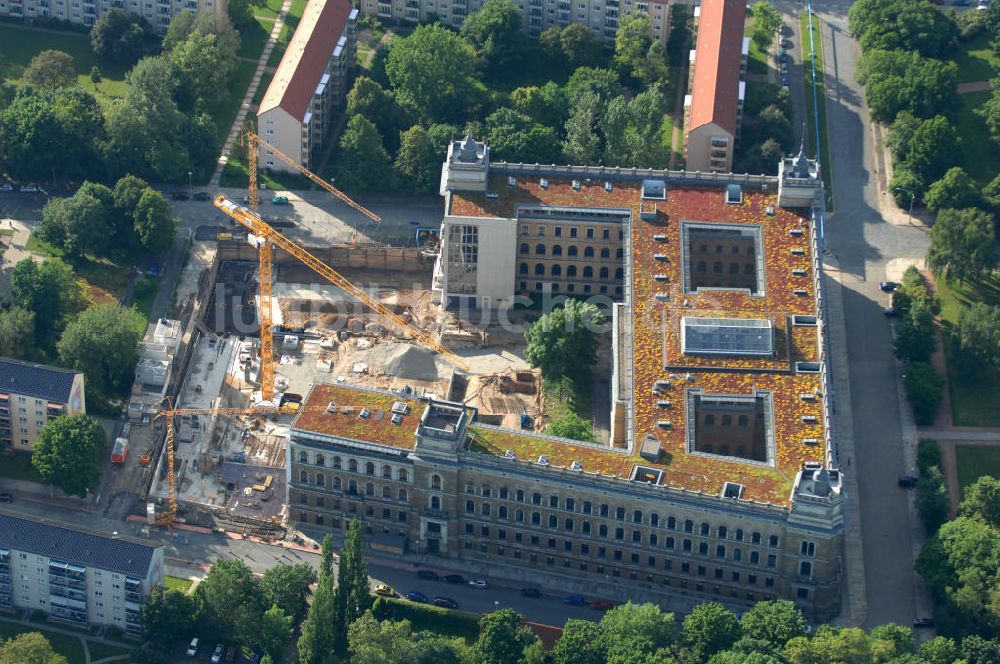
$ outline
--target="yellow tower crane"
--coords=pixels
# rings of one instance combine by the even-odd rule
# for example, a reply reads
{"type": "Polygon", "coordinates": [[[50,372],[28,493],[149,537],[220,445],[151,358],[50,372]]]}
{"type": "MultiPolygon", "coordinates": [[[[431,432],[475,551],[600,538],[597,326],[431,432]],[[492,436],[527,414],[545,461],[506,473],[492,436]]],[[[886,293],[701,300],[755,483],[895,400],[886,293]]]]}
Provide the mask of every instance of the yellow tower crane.
{"type": "MultiPolygon", "coordinates": [[[[224,195],[218,195],[214,201],[215,206],[247,229],[258,248],[273,243],[339,288],[385,319],[408,331],[415,339],[426,347],[439,353],[455,366],[468,371],[469,367],[462,359],[442,344],[431,334],[416,327],[393,312],[387,307],[316,257],[290,240],[261,219],[259,215],[239,205],[224,195]]],[[[265,270],[262,256],[260,288],[261,352],[262,401],[270,401],[273,397],[273,345],[271,321],[271,294],[270,261],[265,270]]]]}

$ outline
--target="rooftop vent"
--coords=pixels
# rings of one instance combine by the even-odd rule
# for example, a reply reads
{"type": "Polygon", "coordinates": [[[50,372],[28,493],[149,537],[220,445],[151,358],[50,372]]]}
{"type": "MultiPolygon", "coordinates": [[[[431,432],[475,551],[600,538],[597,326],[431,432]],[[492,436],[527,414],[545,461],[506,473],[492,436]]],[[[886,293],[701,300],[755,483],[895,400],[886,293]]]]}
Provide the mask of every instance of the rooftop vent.
{"type": "Polygon", "coordinates": [[[789,252],[794,256],[804,256],[806,252],[805,251],[804,249],[800,248],[794,248],[789,252]]]}
{"type": "Polygon", "coordinates": [[[577,460],[573,460],[570,466],[570,469],[574,471],[582,471],[583,469],[581,462],[577,460]]]}
{"type": "Polygon", "coordinates": [[[368,419],[371,417],[371,413],[370,409],[366,408],[364,408],[359,412],[359,417],[362,419],[368,419]]]}
{"type": "Polygon", "coordinates": [[[391,413],[405,415],[410,412],[410,405],[402,401],[395,401],[392,406],[391,413]]]}
{"type": "Polygon", "coordinates": [[[653,235],[653,240],[659,242],[666,242],[667,240],[667,236],[662,234],[657,234],[653,235]]]}
{"type": "Polygon", "coordinates": [[[403,418],[403,414],[399,413],[393,413],[391,420],[392,424],[398,426],[402,424],[403,418]]]}
{"type": "Polygon", "coordinates": [[[812,472],[821,469],[822,467],[821,463],[813,461],[807,461],[803,463],[802,467],[804,471],[812,472]]]}
{"type": "Polygon", "coordinates": [[[544,178],[541,178],[539,183],[541,188],[545,189],[549,187],[549,183],[548,179],[544,178]]]}
{"type": "Polygon", "coordinates": [[[516,455],[514,451],[509,449],[505,450],[504,455],[503,454],[504,459],[512,460],[516,460],[516,455]]]}
{"type": "Polygon", "coordinates": [[[661,282],[665,282],[669,279],[668,278],[666,274],[655,274],[654,277],[655,281],[661,282]]]}
{"type": "Polygon", "coordinates": [[[328,414],[336,414],[338,411],[338,407],[336,403],[332,401],[327,403],[326,412],[328,414]]]}
{"type": "Polygon", "coordinates": [[[726,188],[726,192],[725,199],[727,204],[741,204],[743,201],[742,187],[738,184],[729,184],[726,188]]]}
{"type": "Polygon", "coordinates": [[[809,424],[817,424],[819,421],[817,417],[813,415],[807,415],[801,417],[802,423],[809,424]]]}
{"type": "Polygon", "coordinates": [[[640,449],[640,456],[652,462],[658,462],[662,454],[662,450],[658,441],[653,434],[646,434],[642,442],[640,449]]]}
{"type": "Polygon", "coordinates": [[[803,269],[794,269],[791,271],[792,275],[798,277],[802,277],[807,276],[807,271],[803,269]]]}
{"type": "Polygon", "coordinates": [[[571,186],[573,190],[578,191],[581,189],[581,184],[580,180],[576,179],[572,180],[571,186]]]}
{"type": "Polygon", "coordinates": [[[819,444],[819,439],[815,438],[807,438],[803,439],[803,444],[809,446],[818,446],[819,444]]]}
{"type": "Polygon", "coordinates": [[[605,181],[603,186],[605,191],[610,193],[613,189],[613,184],[609,181],[605,181]]]}
{"type": "Polygon", "coordinates": [[[816,316],[808,315],[794,315],[792,318],[792,324],[799,326],[816,326],[818,323],[818,319],[816,316]]]}
{"type": "Polygon", "coordinates": [[[821,369],[820,363],[816,362],[795,362],[795,369],[797,373],[819,373],[821,369]]]}
{"type": "Polygon", "coordinates": [[[798,228],[794,228],[789,230],[789,235],[797,237],[800,237],[804,235],[804,231],[802,229],[798,228]]]}
{"type": "Polygon", "coordinates": [[[662,391],[670,388],[672,382],[664,380],[659,380],[654,382],[654,392],[662,391]]]}
{"type": "Polygon", "coordinates": [[[817,393],[800,393],[799,396],[800,400],[807,402],[815,402],[817,399],[817,393]]]}
{"type": "Polygon", "coordinates": [[[722,498],[739,499],[741,496],[744,488],[741,484],[733,482],[725,482],[722,493],[722,498]]]}
{"type": "Polygon", "coordinates": [[[665,254],[661,254],[657,253],[659,254],[654,254],[654,260],[661,262],[667,262],[669,257],[665,254]]]}
{"type": "Polygon", "coordinates": [[[664,302],[669,300],[669,294],[665,293],[658,293],[654,296],[656,300],[664,302]]]}
{"type": "MultiPolygon", "coordinates": [[[[774,216],[775,214],[775,210],[773,206],[769,205],[768,204],[765,211],[767,216],[774,216]]],[[[767,186],[765,184],[762,188],[767,186]]]]}
{"type": "Polygon", "coordinates": [[[672,429],[672,421],[666,420],[657,420],[657,427],[668,430],[672,429]]]}
{"type": "Polygon", "coordinates": [[[808,296],[809,292],[803,289],[793,289],[793,294],[797,296],[802,297],[808,296]]]}
{"type": "Polygon", "coordinates": [[[487,191],[485,195],[486,199],[491,200],[495,200],[499,198],[499,194],[495,192],[493,192],[487,191]]]}
{"type": "Polygon", "coordinates": [[[517,185],[517,180],[516,178],[512,176],[508,176],[507,181],[507,183],[509,187],[513,187],[517,185]]]}
{"type": "Polygon", "coordinates": [[[666,200],[666,181],[661,179],[645,179],[642,182],[641,198],[645,199],[666,200]]]}
{"type": "Polygon", "coordinates": [[[549,457],[546,455],[540,455],[538,458],[537,463],[540,465],[549,465],[549,457]]]}
{"type": "Polygon", "coordinates": [[[657,407],[661,409],[667,409],[671,408],[672,404],[670,400],[658,400],[657,403],[657,407]]]}

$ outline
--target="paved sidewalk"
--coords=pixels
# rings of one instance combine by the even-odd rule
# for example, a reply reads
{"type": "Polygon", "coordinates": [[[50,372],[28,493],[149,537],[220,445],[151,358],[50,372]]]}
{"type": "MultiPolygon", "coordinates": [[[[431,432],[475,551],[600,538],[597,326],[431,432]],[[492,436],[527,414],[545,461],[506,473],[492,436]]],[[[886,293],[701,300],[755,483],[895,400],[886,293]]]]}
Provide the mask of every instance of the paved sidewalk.
{"type": "Polygon", "coordinates": [[[258,61],[257,67],[223,147],[214,172],[210,181],[209,186],[213,188],[219,188],[222,175],[233,147],[239,136],[240,130],[248,114],[271,54],[282,29],[293,0],[284,0],[281,9],[258,61]]]}

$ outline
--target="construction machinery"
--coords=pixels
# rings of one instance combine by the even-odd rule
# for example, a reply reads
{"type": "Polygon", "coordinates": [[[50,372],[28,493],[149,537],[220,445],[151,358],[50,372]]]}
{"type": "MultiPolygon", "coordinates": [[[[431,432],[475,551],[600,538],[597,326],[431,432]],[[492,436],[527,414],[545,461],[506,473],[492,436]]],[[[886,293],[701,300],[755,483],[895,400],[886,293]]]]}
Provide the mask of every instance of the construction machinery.
{"type": "Polygon", "coordinates": [[[169,526],[175,522],[177,514],[177,498],[175,468],[175,439],[174,416],[207,415],[211,416],[226,415],[245,416],[291,414],[296,409],[288,408],[280,408],[269,402],[264,402],[250,407],[238,408],[203,408],[199,409],[177,408],[172,408],[168,397],[163,401],[160,409],[153,419],[161,419],[165,420],[166,438],[165,444],[167,471],[167,503],[166,510],[157,517],[157,524],[169,526]]]}
{"type": "Polygon", "coordinates": [[[255,246],[263,250],[260,255],[260,291],[261,383],[262,401],[272,401],[274,389],[273,344],[273,328],[271,310],[272,278],[271,273],[271,244],[279,247],[334,285],[353,297],[383,318],[410,332],[415,339],[426,347],[439,353],[455,366],[468,371],[469,367],[462,359],[443,345],[431,334],[416,327],[310,253],[293,242],[262,220],[260,216],[223,195],[215,197],[214,205],[249,231],[248,240],[255,246]]]}

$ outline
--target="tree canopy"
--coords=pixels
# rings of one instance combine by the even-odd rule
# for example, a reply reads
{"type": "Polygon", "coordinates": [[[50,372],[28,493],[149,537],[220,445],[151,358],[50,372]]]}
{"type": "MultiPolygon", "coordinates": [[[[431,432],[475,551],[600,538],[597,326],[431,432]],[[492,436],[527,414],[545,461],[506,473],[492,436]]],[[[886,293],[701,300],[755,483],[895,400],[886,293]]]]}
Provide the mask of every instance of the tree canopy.
{"type": "Polygon", "coordinates": [[[551,378],[574,374],[580,367],[589,367],[594,361],[596,346],[595,332],[605,324],[606,319],[595,305],[571,298],[565,301],[565,305],[543,316],[531,326],[525,334],[527,343],[526,357],[533,366],[540,367],[544,376],[551,378]]]}
{"type": "Polygon", "coordinates": [[[521,32],[521,9],[511,0],[486,0],[479,10],[467,16],[461,27],[460,35],[475,48],[482,65],[488,75],[495,78],[508,74],[511,68],[519,65],[524,48],[525,38],[521,32]]]}
{"type": "Polygon", "coordinates": [[[956,46],[958,33],[954,18],[943,12],[928,0],[860,0],[851,6],[849,13],[849,26],[864,51],[874,49],[912,51],[926,57],[947,57],[956,46]]]}
{"type": "Polygon", "coordinates": [[[866,99],[873,118],[883,123],[892,123],[900,112],[909,111],[919,118],[931,118],[939,114],[954,120],[962,102],[954,92],[958,79],[958,69],[955,63],[923,57],[915,50],[884,50],[874,49],[865,51],[859,62],[857,73],[859,82],[866,86],[866,99]]]}
{"type": "Polygon", "coordinates": [[[260,582],[242,560],[219,559],[212,565],[207,575],[197,587],[194,594],[195,610],[195,621],[201,633],[225,641],[249,644],[257,643],[258,631],[265,610],[260,582]]]}
{"type": "Polygon", "coordinates": [[[23,259],[16,264],[11,274],[11,293],[15,304],[34,314],[34,339],[40,348],[50,348],[65,327],[69,316],[76,313],[82,307],[83,301],[79,285],[76,283],[71,267],[57,259],[49,259],[41,263],[28,259],[23,259]]]}
{"type": "Polygon", "coordinates": [[[32,465],[45,482],[55,485],[68,494],[85,497],[88,490],[96,487],[100,477],[100,468],[97,457],[104,444],[104,434],[96,420],[84,414],[58,417],[46,423],[36,440],[32,455],[32,465]]]}
{"type": "Polygon", "coordinates": [[[106,400],[121,397],[131,384],[138,357],[138,344],[145,332],[146,318],[133,308],[124,309],[115,306],[101,305],[85,310],[67,326],[57,346],[61,362],[66,367],[81,371],[85,374],[88,396],[106,400]]]}
{"type": "Polygon", "coordinates": [[[969,208],[962,210],[946,209],[939,212],[935,223],[931,230],[931,243],[927,256],[927,265],[936,273],[955,280],[964,281],[980,277],[992,269],[996,264],[997,258],[994,247],[995,239],[995,223],[992,215],[977,208],[969,208]]]}
{"type": "Polygon", "coordinates": [[[961,167],[952,167],[940,179],[931,184],[924,198],[927,208],[935,212],[945,208],[959,209],[975,206],[980,200],[980,193],[974,182],[961,167]]]}
{"type": "Polygon", "coordinates": [[[38,632],[27,632],[18,635],[7,641],[0,643],[0,664],[67,664],[67,658],[57,653],[42,633],[38,632]]]}
{"type": "Polygon", "coordinates": [[[154,41],[155,31],[145,18],[138,15],[125,13],[123,9],[113,7],[102,13],[92,27],[90,35],[92,48],[98,56],[125,66],[130,66],[140,59],[143,55],[149,52],[154,41]]]}
{"type": "Polygon", "coordinates": [[[48,49],[41,52],[32,59],[22,77],[25,82],[50,90],[75,84],[77,76],[73,57],[69,54],[62,51],[48,49]]]}

